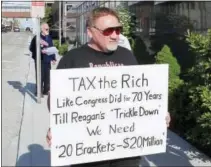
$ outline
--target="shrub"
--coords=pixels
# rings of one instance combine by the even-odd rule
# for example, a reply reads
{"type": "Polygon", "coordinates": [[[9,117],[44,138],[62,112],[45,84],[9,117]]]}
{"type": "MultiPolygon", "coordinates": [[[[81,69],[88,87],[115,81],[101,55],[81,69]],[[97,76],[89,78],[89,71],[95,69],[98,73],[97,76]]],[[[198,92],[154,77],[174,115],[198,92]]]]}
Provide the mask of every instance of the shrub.
{"type": "Polygon", "coordinates": [[[55,47],[59,50],[59,55],[61,55],[61,56],[65,54],[66,54],[66,53],[68,50],[68,44],[66,43],[60,45],[62,46],[59,46],[59,40],[53,40],[53,43],[55,47]]]}
{"type": "Polygon", "coordinates": [[[196,62],[193,67],[189,69],[186,75],[188,79],[185,84],[182,85],[178,90],[175,96],[176,98],[174,107],[176,111],[174,114],[174,118],[176,122],[175,125],[175,129],[190,142],[203,151],[211,156],[211,110],[211,48],[211,33],[210,29],[206,35],[202,35],[198,33],[188,32],[186,36],[186,40],[188,43],[190,51],[194,52],[196,56],[192,57],[196,60],[196,62]]]}
{"type": "Polygon", "coordinates": [[[177,76],[178,77],[180,73],[180,67],[178,63],[176,58],[172,55],[170,48],[166,45],[164,45],[160,52],[158,52],[155,58],[157,64],[169,64],[169,72],[170,80],[177,76]]]}
{"type": "MultiPolygon", "coordinates": [[[[196,53],[196,63],[194,67],[190,69],[188,75],[190,79],[188,83],[189,85],[188,93],[189,103],[186,108],[190,112],[185,116],[189,119],[185,122],[191,125],[190,128],[185,131],[185,136],[192,142],[197,144],[195,145],[201,146],[204,148],[211,148],[211,91],[211,48],[211,31],[210,29],[206,35],[202,35],[198,33],[191,33],[188,31],[187,37],[187,41],[189,44],[191,50],[196,53]]],[[[207,149],[208,152],[211,156],[211,150],[207,149]]]]}
{"type": "Polygon", "coordinates": [[[173,115],[175,112],[175,107],[176,93],[179,88],[183,83],[179,76],[180,74],[180,66],[177,61],[177,60],[172,54],[170,48],[166,45],[164,45],[160,52],[159,51],[155,57],[155,60],[156,64],[169,64],[169,110],[173,115]]]}
{"type": "Polygon", "coordinates": [[[123,6],[120,5],[117,9],[118,14],[120,18],[120,22],[123,28],[123,30],[122,34],[127,37],[131,45],[133,45],[133,38],[132,38],[134,35],[134,31],[136,24],[134,14],[131,13],[128,9],[123,6]]]}
{"type": "Polygon", "coordinates": [[[53,44],[58,50],[59,48],[59,40],[53,40],[53,44]]]}
{"type": "Polygon", "coordinates": [[[65,43],[63,44],[59,47],[59,54],[61,55],[65,55],[68,51],[68,44],[65,43]]]}

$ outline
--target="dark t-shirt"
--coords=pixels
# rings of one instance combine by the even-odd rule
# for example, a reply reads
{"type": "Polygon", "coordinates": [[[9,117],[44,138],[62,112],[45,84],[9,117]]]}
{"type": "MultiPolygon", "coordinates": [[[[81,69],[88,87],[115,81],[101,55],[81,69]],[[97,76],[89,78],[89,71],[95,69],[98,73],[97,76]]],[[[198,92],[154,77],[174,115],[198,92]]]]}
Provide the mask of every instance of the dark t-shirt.
{"type": "MultiPolygon", "coordinates": [[[[120,46],[117,47],[119,48],[115,51],[110,53],[104,53],[93,49],[86,44],[82,46],[82,47],[70,50],[66,55],[62,57],[56,69],[80,68],[95,67],[103,67],[116,66],[137,65],[137,61],[132,53],[132,52],[127,49],[120,46]]],[[[127,166],[131,167],[130,165],[135,166],[133,167],[139,166],[134,163],[133,164],[133,160],[137,162],[138,161],[139,162],[140,157],[131,157],[133,158],[115,159],[117,160],[105,161],[97,162],[84,164],[76,165],[71,165],[71,167],[96,167],[99,165],[110,163],[117,163],[123,159],[123,163],[128,163],[125,161],[129,160],[129,162],[132,161],[132,164],[131,164],[127,166]]]]}
{"type": "Polygon", "coordinates": [[[76,68],[98,67],[120,66],[127,65],[138,65],[137,61],[132,53],[132,52],[127,49],[120,46],[117,47],[119,48],[115,51],[110,53],[106,53],[94,50],[86,44],[79,48],[74,49],[69,51],[66,55],[62,57],[57,67],[57,69],[76,68]]]}

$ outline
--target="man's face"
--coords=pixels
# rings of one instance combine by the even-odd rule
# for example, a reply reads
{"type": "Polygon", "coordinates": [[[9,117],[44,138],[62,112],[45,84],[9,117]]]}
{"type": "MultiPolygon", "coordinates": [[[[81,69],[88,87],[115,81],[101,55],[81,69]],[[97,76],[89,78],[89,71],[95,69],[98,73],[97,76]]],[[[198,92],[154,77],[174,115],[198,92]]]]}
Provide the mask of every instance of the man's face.
{"type": "Polygon", "coordinates": [[[90,31],[90,34],[94,42],[105,52],[114,51],[117,49],[118,45],[119,35],[121,30],[121,26],[116,17],[109,15],[105,16],[103,16],[97,19],[94,24],[90,31]]]}
{"type": "Polygon", "coordinates": [[[45,35],[49,35],[49,26],[47,24],[43,24],[45,25],[42,25],[42,33],[45,35]]]}

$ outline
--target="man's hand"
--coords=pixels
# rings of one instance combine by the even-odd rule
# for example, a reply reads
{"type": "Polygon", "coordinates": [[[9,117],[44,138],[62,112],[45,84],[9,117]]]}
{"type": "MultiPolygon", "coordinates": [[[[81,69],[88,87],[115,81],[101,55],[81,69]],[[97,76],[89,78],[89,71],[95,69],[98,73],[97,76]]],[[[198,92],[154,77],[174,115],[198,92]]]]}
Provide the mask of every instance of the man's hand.
{"type": "Polygon", "coordinates": [[[166,120],[166,124],[168,128],[170,126],[171,116],[170,118],[170,114],[171,113],[167,112],[166,120]]]}
{"type": "Polygon", "coordinates": [[[41,45],[45,46],[49,46],[49,44],[45,41],[41,39],[40,42],[41,45]]]}
{"type": "Polygon", "coordinates": [[[46,54],[47,53],[45,49],[43,49],[40,51],[44,54],[46,54]]]}
{"type": "Polygon", "coordinates": [[[46,140],[48,144],[49,148],[51,145],[51,140],[52,138],[50,128],[49,129],[46,136],[46,140]]]}
{"type": "Polygon", "coordinates": [[[55,65],[56,64],[56,60],[52,60],[52,64],[55,65]]]}

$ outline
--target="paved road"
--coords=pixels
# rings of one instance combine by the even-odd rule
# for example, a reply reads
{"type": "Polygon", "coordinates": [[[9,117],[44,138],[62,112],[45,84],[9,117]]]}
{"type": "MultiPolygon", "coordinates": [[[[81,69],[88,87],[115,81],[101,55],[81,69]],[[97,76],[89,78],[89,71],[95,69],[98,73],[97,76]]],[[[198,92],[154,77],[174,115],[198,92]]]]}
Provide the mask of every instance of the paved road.
{"type": "Polygon", "coordinates": [[[25,95],[24,89],[26,82],[29,70],[29,56],[26,55],[28,48],[28,44],[29,34],[25,33],[19,33],[10,32],[2,34],[2,166],[14,166],[16,160],[18,145],[19,136],[23,110],[24,95],[25,95]]]}

